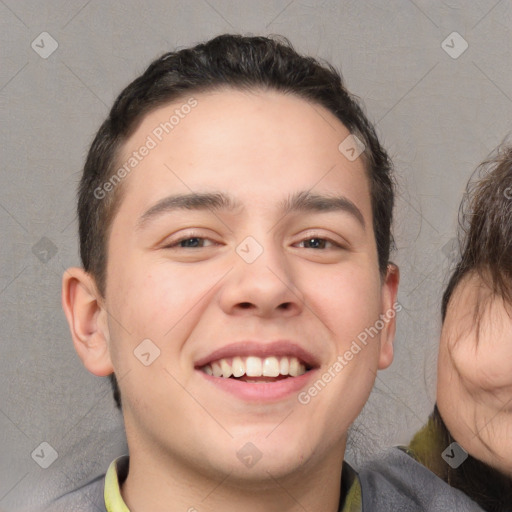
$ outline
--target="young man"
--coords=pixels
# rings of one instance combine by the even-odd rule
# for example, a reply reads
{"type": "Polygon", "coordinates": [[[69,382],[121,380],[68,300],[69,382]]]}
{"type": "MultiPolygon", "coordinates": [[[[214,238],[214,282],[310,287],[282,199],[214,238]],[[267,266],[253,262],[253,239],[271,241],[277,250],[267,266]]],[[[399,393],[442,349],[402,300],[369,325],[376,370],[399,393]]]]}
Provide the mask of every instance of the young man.
{"type": "Polygon", "coordinates": [[[393,190],[390,162],[370,124],[334,69],[297,54],[288,44],[265,38],[225,35],[198,46],[162,56],[121,93],[91,146],[80,185],[78,212],[82,268],[69,268],[63,276],[63,305],[77,352],[88,370],[99,377],[115,374],[121,399],[130,455],[113,462],[104,482],[98,482],[63,501],[63,508],[94,510],[93,502],[109,511],[237,511],[361,510],[360,486],[355,473],[343,461],[348,430],[369,396],[377,371],[391,364],[397,302],[398,268],[389,262],[393,190]]]}

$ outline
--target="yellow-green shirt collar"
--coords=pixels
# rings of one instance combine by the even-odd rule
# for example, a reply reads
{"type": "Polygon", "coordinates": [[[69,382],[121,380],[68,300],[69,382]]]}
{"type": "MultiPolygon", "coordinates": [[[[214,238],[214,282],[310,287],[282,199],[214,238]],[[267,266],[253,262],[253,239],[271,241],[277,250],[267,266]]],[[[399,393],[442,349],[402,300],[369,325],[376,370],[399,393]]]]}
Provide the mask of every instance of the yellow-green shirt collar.
{"type": "Polygon", "coordinates": [[[107,512],[130,512],[123,499],[120,490],[120,485],[126,476],[128,467],[129,456],[123,456],[114,460],[110,465],[105,476],[104,498],[107,512]]]}

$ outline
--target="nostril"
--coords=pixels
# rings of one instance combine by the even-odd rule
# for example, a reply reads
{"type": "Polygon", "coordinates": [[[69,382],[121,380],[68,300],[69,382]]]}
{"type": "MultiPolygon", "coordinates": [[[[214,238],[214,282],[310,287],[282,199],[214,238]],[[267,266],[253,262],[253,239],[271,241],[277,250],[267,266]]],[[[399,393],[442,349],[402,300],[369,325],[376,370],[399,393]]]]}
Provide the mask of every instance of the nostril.
{"type": "Polygon", "coordinates": [[[287,302],[279,305],[279,309],[285,310],[289,310],[291,308],[292,304],[291,302],[287,302]]]}
{"type": "Polygon", "coordinates": [[[253,305],[249,302],[243,302],[239,304],[239,307],[243,309],[250,309],[252,306],[253,305]]]}

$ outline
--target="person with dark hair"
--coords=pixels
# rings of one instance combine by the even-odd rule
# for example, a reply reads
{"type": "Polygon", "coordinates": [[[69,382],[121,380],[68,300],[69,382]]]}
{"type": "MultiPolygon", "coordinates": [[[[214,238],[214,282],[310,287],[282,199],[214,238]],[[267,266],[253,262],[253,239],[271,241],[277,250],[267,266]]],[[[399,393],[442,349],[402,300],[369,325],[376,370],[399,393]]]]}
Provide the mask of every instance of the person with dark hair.
{"type": "MultiPolygon", "coordinates": [[[[121,92],[105,121],[100,128],[89,150],[80,185],[78,205],[80,252],[84,270],[94,277],[100,296],[105,296],[107,274],[107,246],[113,222],[124,194],[123,181],[155,147],[164,145],[184,117],[193,114],[198,102],[194,97],[201,92],[213,93],[222,90],[248,92],[268,90],[303,99],[321,117],[324,113],[316,107],[321,106],[337,118],[351,135],[338,143],[340,147],[338,153],[346,151],[346,157],[356,159],[360,154],[365,163],[371,202],[371,217],[374,233],[380,274],[384,278],[389,269],[389,257],[392,240],[391,228],[394,199],[392,164],[385,150],[380,144],[373,128],[355,99],[346,89],[338,72],[328,63],[321,63],[312,58],[298,55],[286,38],[245,37],[224,35],[192,48],[166,54],[152,63],[144,73],[121,92]],[[138,150],[130,153],[126,150],[127,143],[147,114],[172,102],[181,103],[167,118],[150,129],[138,150]]],[[[114,372],[111,377],[115,398],[119,406],[121,398],[114,372]]],[[[325,173],[335,173],[335,167],[325,169],[325,173]]],[[[331,119],[323,119],[328,125],[331,119]]]]}
{"type": "MultiPolygon", "coordinates": [[[[361,493],[363,483],[344,458],[348,429],[368,399],[377,372],[392,362],[399,272],[389,259],[394,192],[391,162],[362,110],[332,66],[298,54],[285,39],[223,35],[202,44],[161,56],[120,94],[90,147],[80,184],[78,204],[81,268],[68,268],[63,277],[62,302],[76,350],[88,370],[98,376],[116,375],[113,381],[125,423],[129,454],[112,462],[104,479],[96,480],[53,504],[52,510],[163,511],[360,511],[378,510],[365,504],[371,498],[361,493]]],[[[441,481],[445,503],[453,503],[450,487],[441,481]]]]}
{"type": "MultiPolygon", "coordinates": [[[[476,173],[477,178],[470,180],[460,211],[460,257],[450,278],[442,299],[442,326],[438,364],[437,403],[427,424],[414,436],[408,448],[400,448],[431,471],[430,479],[438,477],[473,500],[474,505],[488,512],[512,512],[512,146],[503,145],[496,150],[494,156],[481,164],[476,173]]],[[[381,481],[399,468],[395,453],[385,457],[378,466],[371,464],[360,474],[363,482],[370,473],[372,481],[381,481]]],[[[423,481],[416,481],[417,489],[404,488],[406,493],[415,494],[422,492],[423,481]]],[[[391,485],[388,500],[396,499],[396,489],[391,485]]]]}
{"type": "Polygon", "coordinates": [[[92,503],[111,512],[131,510],[283,510],[361,511],[360,484],[354,471],[343,461],[348,428],[367,401],[377,370],[392,363],[399,269],[389,261],[394,194],[391,163],[366,116],[333,67],[299,55],[285,39],[223,35],[200,45],[161,56],[120,94],[90,147],[79,188],[78,209],[82,268],[69,268],[63,276],[63,305],[76,349],[86,368],[97,376],[115,375],[114,386],[124,416],[129,454],[113,462],[104,478],[53,505],[74,510],[93,509],[92,503]],[[357,337],[369,327],[377,331],[361,342],[357,337]]]}

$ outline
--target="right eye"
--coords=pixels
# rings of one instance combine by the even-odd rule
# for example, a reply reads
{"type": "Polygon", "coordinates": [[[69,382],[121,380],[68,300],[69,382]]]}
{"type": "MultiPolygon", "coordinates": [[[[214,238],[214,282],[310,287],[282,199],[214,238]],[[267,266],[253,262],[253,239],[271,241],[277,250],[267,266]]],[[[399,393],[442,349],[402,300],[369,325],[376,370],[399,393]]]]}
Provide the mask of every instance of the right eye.
{"type": "Polygon", "coordinates": [[[178,247],[183,248],[200,248],[213,245],[216,243],[211,240],[206,238],[193,236],[191,237],[185,237],[178,240],[164,247],[165,248],[174,248],[178,247]]]}

